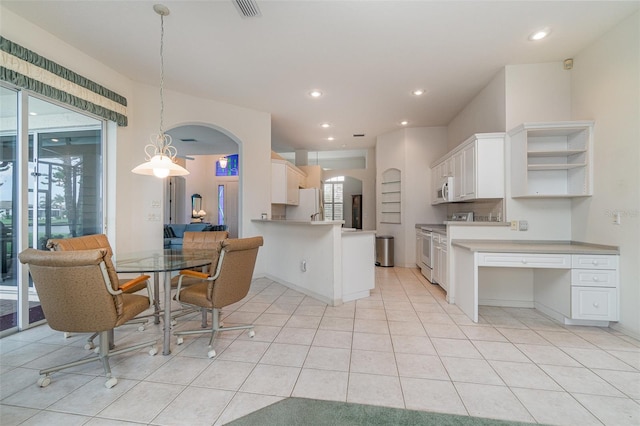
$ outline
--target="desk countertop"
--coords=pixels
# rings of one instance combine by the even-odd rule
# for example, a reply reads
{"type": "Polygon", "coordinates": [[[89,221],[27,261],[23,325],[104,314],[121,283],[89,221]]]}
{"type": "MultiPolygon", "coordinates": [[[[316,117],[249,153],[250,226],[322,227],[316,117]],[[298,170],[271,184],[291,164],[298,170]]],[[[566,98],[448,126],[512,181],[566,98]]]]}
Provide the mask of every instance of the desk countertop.
{"type": "Polygon", "coordinates": [[[619,255],[619,247],[586,243],[582,242],[570,241],[538,240],[540,241],[524,240],[453,240],[450,244],[475,252],[512,253],[532,253],[555,254],[581,254],[604,255],[619,255]]]}

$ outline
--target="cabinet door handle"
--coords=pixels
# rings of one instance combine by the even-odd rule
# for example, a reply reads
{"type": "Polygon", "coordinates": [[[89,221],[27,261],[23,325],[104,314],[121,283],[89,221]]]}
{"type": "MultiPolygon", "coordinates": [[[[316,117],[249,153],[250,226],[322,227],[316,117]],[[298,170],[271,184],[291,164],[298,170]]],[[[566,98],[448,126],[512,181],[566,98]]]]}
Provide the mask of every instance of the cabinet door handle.
{"type": "Polygon", "coordinates": [[[597,260],[593,260],[592,263],[594,266],[597,265],[598,265],[598,261],[597,260]]]}
{"type": "Polygon", "coordinates": [[[523,264],[527,264],[527,260],[526,259],[522,259],[521,261],[523,264]]]}
{"type": "Polygon", "coordinates": [[[593,302],[593,306],[596,308],[600,307],[599,306],[599,303],[597,302],[593,302]]]}
{"type": "Polygon", "coordinates": [[[598,280],[599,282],[599,278],[596,276],[594,276],[593,279],[593,281],[597,282],[598,280]]]}

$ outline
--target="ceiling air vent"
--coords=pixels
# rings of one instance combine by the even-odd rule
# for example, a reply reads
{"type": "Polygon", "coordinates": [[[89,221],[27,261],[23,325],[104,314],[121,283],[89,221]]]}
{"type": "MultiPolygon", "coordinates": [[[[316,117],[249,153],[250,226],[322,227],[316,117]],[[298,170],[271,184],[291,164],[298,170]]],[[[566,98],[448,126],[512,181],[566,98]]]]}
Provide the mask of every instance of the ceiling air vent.
{"type": "Polygon", "coordinates": [[[242,16],[246,18],[260,17],[261,13],[255,0],[232,0],[234,5],[240,14],[242,16]]]}
{"type": "Polygon", "coordinates": [[[192,138],[181,138],[180,141],[183,142],[196,142],[196,139],[192,138]]]}
{"type": "Polygon", "coordinates": [[[353,137],[363,137],[366,135],[363,133],[359,133],[361,134],[353,134],[353,137]]]}

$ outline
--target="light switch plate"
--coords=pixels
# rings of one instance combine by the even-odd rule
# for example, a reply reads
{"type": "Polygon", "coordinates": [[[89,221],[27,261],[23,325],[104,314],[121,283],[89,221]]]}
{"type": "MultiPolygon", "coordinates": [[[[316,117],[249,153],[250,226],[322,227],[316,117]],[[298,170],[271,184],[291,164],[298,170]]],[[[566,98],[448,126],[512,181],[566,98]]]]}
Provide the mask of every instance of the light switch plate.
{"type": "Polygon", "coordinates": [[[528,221],[522,220],[520,221],[519,222],[519,231],[527,231],[528,229],[528,221]]]}
{"type": "Polygon", "coordinates": [[[513,230],[518,230],[518,221],[513,220],[511,221],[511,225],[510,229],[513,230]]]}

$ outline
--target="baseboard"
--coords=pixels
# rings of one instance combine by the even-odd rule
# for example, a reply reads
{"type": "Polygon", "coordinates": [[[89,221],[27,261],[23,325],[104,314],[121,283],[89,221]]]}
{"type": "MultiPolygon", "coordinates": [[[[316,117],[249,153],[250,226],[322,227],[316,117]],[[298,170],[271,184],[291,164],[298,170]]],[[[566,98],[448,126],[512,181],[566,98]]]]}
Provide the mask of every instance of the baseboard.
{"type": "Polygon", "coordinates": [[[492,299],[478,299],[478,305],[487,306],[504,307],[527,308],[534,308],[533,302],[529,301],[514,300],[492,299]]]}
{"type": "Polygon", "coordinates": [[[640,333],[637,332],[629,329],[616,322],[617,323],[610,323],[609,327],[617,331],[622,333],[635,339],[640,340],[640,333]]]}
{"type": "Polygon", "coordinates": [[[550,308],[545,305],[542,304],[537,302],[534,302],[534,308],[538,310],[547,316],[559,322],[564,324],[566,319],[565,315],[550,308]]]}
{"type": "Polygon", "coordinates": [[[264,278],[265,277],[273,281],[283,285],[291,289],[312,297],[318,300],[328,304],[330,306],[338,306],[343,304],[343,300],[341,299],[332,300],[329,298],[316,293],[308,289],[299,286],[289,282],[276,277],[269,274],[264,274],[264,278]]]}

